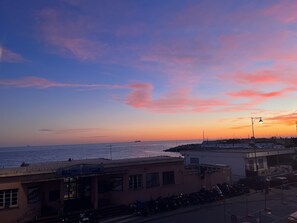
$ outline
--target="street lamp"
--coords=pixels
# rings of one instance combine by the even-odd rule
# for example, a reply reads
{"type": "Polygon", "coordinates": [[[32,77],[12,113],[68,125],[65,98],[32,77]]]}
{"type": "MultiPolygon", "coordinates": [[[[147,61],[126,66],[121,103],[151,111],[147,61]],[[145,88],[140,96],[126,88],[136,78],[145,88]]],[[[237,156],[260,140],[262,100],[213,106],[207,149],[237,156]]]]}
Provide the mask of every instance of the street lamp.
{"type": "Polygon", "coordinates": [[[254,157],[256,168],[256,173],[258,176],[258,165],[257,160],[256,147],[255,143],[254,128],[254,120],[259,120],[259,123],[262,124],[263,124],[263,121],[261,117],[251,117],[252,127],[252,145],[254,148],[254,157]]]}
{"type": "Polygon", "coordinates": [[[254,132],[254,120],[259,119],[259,123],[262,124],[263,124],[263,121],[261,117],[251,117],[252,125],[252,135],[253,139],[255,139],[254,132]]]}

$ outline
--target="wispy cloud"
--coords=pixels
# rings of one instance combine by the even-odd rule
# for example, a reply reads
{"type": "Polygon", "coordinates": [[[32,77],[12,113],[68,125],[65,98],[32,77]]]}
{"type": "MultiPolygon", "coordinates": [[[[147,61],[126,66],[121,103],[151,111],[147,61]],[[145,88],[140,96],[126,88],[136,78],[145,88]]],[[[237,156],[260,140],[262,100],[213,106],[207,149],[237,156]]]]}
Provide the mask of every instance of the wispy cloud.
{"type": "Polygon", "coordinates": [[[297,17],[296,13],[297,9],[297,3],[294,1],[284,1],[286,2],[282,2],[276,3],[273,5],[269,7],[262,10],[262,14],[269,17],[287,24],[289,24],[293,23],[297,21],[297,17]]]}
{"type": "Polygon", "coordinates": [[[240,126],[236,126],[228,128],[231,129],[235,129],[236,130],[249,128],[252,126],[250,125],[242,125],[240,126]]]}
{"type": "Polygon", "coordinates": [[[70,83],[66,83],[53,81],[43,78],[32,76],[27,76],[29,77],[25,77],[18,79],[0,79],[0,87],[23,88],[35,88],[39,89],[54,88],[68,87],[73,88],[79,88],[98,89],[127,88],[129,87],[122,85],[116,85],[96,84],[90,84],[70,83]]]}
{"type": "Polygon", "coordinates": [[[53,130],[54,129],[45,128],[43,129],[39,129],[39,131],[44,132],[52,132],[53,130]]]}
{"type": "MultiPolygon", "coordinates": [[[[237,98],[246,98],[251,100],[247,103],[234,103],[226,97],[206,97],[202,95],[199,97],[191,95],[191,88],[173,88],[172,90],[160,95],[157,97],[154,96],[154,84],[137,82],[119,85],[115,84],[111,85],[97,83],[93,84],[67,83],[54,81],[38,77],[31,76],[18,79],[0,79],[0,87],[13,88],[33,88],[38,89],[61,88],[88,89],[94,90],[99,89],[113,90],[122,89],[129,92],[123,94],[125,96],[117,97],[116,100],[121,101],[134,108],[147,110],[152,112],[163,113],[195,112],[219,111],[223,111],[227,112],[245,110],[253,107],[261,102],[265,99],[277,97],[296,89],[284,89],[279,91],[265,92],[250,90],[243,90],[236,92],[230,92],[225,95],[227,96],[237,98]]],[[[50,131],[52,129],[41,129],[40,131],[50,131]]]]}
{"type": "Polygon", "coordinates": [[[140,108],[155,112],[164,113],[192,112],[202,112],[211,111],[215,108],[222,107],[228,105],[228,101],[225,101],[221,99],[209,98],[206,99],[204,98],[199,99],[199,98],[191,96],[188,89],[179,89],[160,96],[159,98],[153,98],[153,86],[149,84],[133,84],[135,85],[130,85],[131,91],[124,100],[127,104],[135,108],[140,108]]]}
{"type": "Polygon", "coordinates": [[[96,61],[100,58],[102,54],[106,49],[106,44],[102,43],[97,39],[93,39],[88,36],[91,25],[91,20],[86,16],[70,16],[58,10],[54,9],[44,9],[39,12],[38,16],[40,19],[40,28],[43,37],[46,42],[51,45],[55,47],[55,52],[63,56],[69,56],[81,61],[96,61]]]}
{"type": "Polygon", "coordinates": [[[97,128],[76,128],[62,129],[58,129],[42,128],[44,129],[39,129],[40,132],[47,132],[53,134],[77,134],[92,133],[100,131],[107,131],[107,129],[97,128]]]}
{"type": "Polygon", "coordinates": [[[253,98],[271,98],[283,96],[286,93],[297,89],[287,88],[285,89],[284,89],[277,91],[264,92],[260,91],[250,90],[242,90],[235,92],[230,92],[226,94],[233,97],[253,98]]]}
{"type": "Polygon", "coordinates": [[[251,73],[243,72],[241,71],[225,75],[221,75],[222,80],[223,79],[227,77],[231,79],[233,81],[239,83],[246,84],[250,84],[269,83],[276,83],[282,80],[279,74],[273,71],[269,70],[260,70],[262,71],[258,71],[251,73]]]}
{"type": "Polygon", "coordinates": [[[81,137],[79,138],[88,139],[98,139],[108,137],[107,135],[98,135],[94,136],[89,136],[81,137]]]}
{"type": "Polygon", "coordinates": [[[4,62],[9,63],[20,63],[25,61],[22,55],[12,51],[6,48],[0,46],[0,63],[4,62]]]}
{"type": "Polygon", "coordinates": [[[288,113],[274,116],[265,118],[266,120],[278,123],[285,124],[290,126],[292,125],[296,125],[297,115],[297,109],[296,111],[292,113],[288,113]]]}
{"type": "MultiPolygon", "coordinates": [[[[21,88],[34,88],[38,89],[59,88],[76,88],[99,89],[124,89],[129,90],[128,94],[121,99],[117,99],[132,107],[144,109],[155,112],[167,113],[190,112],[196,112],[209,111],[216,107],[228,105],[228,102],[223,100],[212,98],[201,98],[201,99],[191,96],[188,89],[180,89],[169,92],[157,98],[153,98],[153,85],[149,83],[135,83],[119,85],[93,84],[66,83],[53,81],[43,78],[31,76],[18,79],[14,79],[0,80],[0,87],[21,88]]],[[[52,129],[42,129],[39,131],[50,131],[52,129]]]]}

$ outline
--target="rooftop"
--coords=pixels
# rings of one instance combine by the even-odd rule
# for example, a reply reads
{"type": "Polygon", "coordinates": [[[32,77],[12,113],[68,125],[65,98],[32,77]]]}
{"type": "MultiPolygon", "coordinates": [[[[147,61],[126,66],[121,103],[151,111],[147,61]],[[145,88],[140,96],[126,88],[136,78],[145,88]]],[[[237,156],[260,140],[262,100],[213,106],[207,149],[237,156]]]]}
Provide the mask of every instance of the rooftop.
{"type": "Polygon", "coordinates": [[[4,168],[0,169],[0,177],[7,177],[27,175],[54,173],[58,170],[62,168],[68,168],[73,166],[86,165],[101,165],[105,168],[121,167],[125,167],[134,165],[153,164],[171,162],[183,162],[183,159],[179,157],[157,156],[158,157],[153,157],[135,158],[125,159],[113,160],[100,158],[94,159],[76,160],[48,162],[31,164],[27,164],[22,167],[4,168]]]}

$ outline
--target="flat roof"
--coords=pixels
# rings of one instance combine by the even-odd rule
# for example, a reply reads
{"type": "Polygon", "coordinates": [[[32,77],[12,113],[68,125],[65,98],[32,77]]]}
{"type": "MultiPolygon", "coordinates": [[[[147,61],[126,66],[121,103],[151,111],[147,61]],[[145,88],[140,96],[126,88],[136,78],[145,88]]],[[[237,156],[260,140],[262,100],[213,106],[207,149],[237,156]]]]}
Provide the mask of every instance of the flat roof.
{"type": "Polygon", "coordinates": [[[149,157],[135,158],[121,159],[113,160],[101,158],[93,159],[76,160],[66,161],[58,161],[48,162],[29,164],[26,166],[21,167],[5,168],[0,169],[0,177],[9,177],[27,175],[43,174],[50,173],[55,173],[58,169],[65,168],[78,165],[101,165],[105,168],[121,167],[134,166],[148,164],[153,164],[173,162],[183,162],[183,158],[179,157],[159,156],[154,157],[149,157]]]}
{"type": "Polygon", "coordinates": [[[197,149],[185,150],[181,151],[181,153],[190,152],[214,152],[233,153],[254,153],[256,149],[256,152],[285,152],[290,153],[295,152],[294,148],[288,148],[284,149],[272,148],[271,149],[259,148],[254,149],[252,148],[243,149],[229,148],[224,148],[211,147],[207,148],[201,148],[197,149]]]}

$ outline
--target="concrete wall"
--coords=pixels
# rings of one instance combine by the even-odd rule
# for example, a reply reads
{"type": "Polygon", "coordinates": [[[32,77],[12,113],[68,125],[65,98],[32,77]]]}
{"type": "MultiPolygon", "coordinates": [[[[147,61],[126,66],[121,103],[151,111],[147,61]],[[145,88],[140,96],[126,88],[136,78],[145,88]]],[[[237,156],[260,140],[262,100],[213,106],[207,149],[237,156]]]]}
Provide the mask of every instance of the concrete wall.
{"type": "Polygon", "coordinates": [[[183,154],[185,158],[185,164],[186,166],[190,164],[191,158],[198,158],[200,164],[222,164],[229,165],[232,171],[233,179],[238,178],[245,177],[245,160],[244,153],[217,152],[197,151],[187,151],[183,154]]]}

